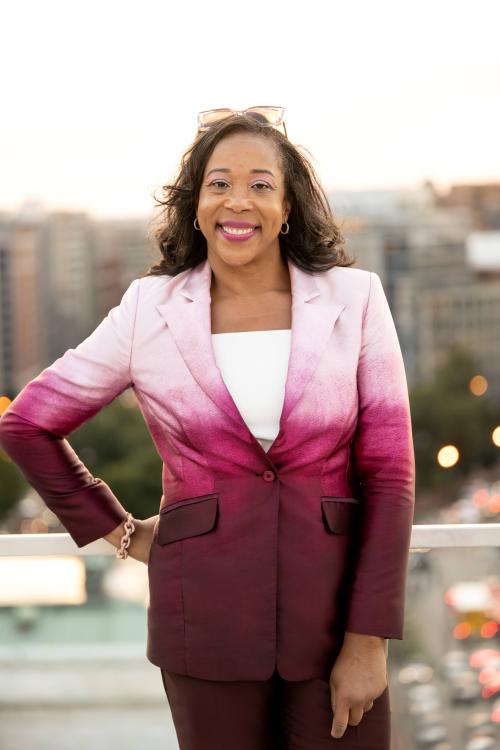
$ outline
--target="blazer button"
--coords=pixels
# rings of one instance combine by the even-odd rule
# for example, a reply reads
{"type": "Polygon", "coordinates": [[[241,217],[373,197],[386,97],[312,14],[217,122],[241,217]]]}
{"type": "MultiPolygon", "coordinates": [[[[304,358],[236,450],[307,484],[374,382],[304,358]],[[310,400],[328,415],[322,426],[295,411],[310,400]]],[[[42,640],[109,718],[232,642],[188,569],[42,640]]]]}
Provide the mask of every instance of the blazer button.
{"type": "Polygon", "coordinates": [[[265,481],[270,482],[274,481],[276,477],[275,473],[271,470],[265,470],[262,475],[262,477],[265,481]]]}

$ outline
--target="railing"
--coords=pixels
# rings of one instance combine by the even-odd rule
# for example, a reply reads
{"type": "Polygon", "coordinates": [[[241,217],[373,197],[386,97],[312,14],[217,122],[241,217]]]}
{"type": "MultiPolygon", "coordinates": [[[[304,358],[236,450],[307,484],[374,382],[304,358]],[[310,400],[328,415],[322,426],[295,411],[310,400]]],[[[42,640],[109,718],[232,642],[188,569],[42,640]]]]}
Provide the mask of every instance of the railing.
{"type": "MultiPolygon", "coordinates": [[[[500,546],[500,523],[483,523],[461,524],[413,524],[410,548],[413,551],[425,551],[435,548],[464,547],[485,547],[500,546]]],[[[35,556],[54,555],[116,555],[116,548],[104,539],[100,539],[80,548],[68,533],[40,533],[38,534],[0,534],[0,556],[12,556],[31,555],[35,556]]]]}

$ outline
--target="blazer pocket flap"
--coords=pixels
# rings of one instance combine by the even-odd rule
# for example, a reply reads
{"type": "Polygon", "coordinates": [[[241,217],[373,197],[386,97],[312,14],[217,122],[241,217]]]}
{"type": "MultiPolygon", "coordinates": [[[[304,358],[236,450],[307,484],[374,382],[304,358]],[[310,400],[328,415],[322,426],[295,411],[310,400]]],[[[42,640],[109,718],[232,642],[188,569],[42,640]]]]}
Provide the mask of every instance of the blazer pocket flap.
{"type": "Polygon", "coordinates": [[[162,546],[178,540],[203,534],[212,530],[215,525],[218,513],[218,494],[212,494],[197,498],[189,499],[177,504],[163,508],[160,512],[159,518],[157,542],[162,546]]]}
{"type": "Polygon", "coordinates": [[[360,502],[357,498],[339,497],[321,497],[323,517],[329,530],[334,533],[344,534],[351,533],[356,526],[360,507],[360,502]]]}

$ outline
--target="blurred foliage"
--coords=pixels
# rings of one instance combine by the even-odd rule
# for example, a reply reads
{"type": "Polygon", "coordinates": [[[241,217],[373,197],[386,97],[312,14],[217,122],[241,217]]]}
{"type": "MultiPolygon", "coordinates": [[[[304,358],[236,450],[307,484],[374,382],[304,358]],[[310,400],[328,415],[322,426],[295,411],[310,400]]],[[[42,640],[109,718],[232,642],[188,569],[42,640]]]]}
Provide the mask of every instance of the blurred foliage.
{"type": "Polygon", "coordinates": [[[9,512],[14,508],[26,490],[28,486],[24,478],[17,467],[0,447],[0,520],[6,517],[9,512]]]}
{"type": "Polygon", "coordinates": [[[491,441],[491,433],[500,422],[500,407],[487,394],[476,396],[470,392],[469,383],[472,377],[480,373],[480,369],[469,352],[456,344],[448,350],[446,361],[436,372],[432,379],[413,388],[410,395],[416,466],[416,489],[443,488],[460,483],[465,477],[476,469],[492,467],[499,459],[499,449],[491,441]],[[455,445],[460,455],[457,465],[444,469],[437,462],[438,451],[445,445],[455,445]]]}

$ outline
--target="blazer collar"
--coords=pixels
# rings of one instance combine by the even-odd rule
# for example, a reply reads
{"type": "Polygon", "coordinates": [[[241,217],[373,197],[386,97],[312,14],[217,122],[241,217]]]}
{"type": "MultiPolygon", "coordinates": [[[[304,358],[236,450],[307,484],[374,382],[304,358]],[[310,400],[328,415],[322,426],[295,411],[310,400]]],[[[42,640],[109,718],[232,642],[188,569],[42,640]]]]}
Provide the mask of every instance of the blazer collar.
{"type": "MultiPolygon", "coordinates": [[[[231,418],[246,437],[250,436],[260,445],[250,432],[231,395],[216,364],[211,335],[211,298],[210,291],[212,271],[207,259],[188,271],[167,302],[155,306],[169,327],[181,355],[195,380],[215,404],[231,418]]],[[[314,275],[301,270],[287,259],[291,282],[292,306],[291,346],[279,432],[267,455],[271,454],[273,449],[284,430],[287,419],[314,373],[337,320],[345,305],[334,302],[331,298],[331,289],[323,284],[318,284],[314,275]]]]}

